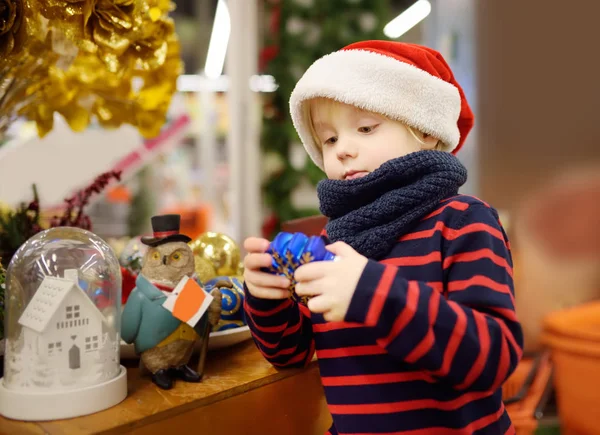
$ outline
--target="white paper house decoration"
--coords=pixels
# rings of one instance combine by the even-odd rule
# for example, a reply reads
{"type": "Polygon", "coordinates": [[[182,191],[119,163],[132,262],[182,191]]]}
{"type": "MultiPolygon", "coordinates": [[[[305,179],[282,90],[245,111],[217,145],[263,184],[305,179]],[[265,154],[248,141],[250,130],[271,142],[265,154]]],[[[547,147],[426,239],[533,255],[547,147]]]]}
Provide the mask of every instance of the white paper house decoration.
{"type": "Polygon", "coordinates": [[[127,396],[126,370],[119,362],[119,317],[121,298],[121,278],[118,260],[108,245],[93,233],[75,228],[54,228],[38,234],[24,244],[11,260],[7,275],[5,320],[6,346],[4,378],[0,379],[0,414],[13,419],[38,421],[67,418],[96,412],[117,404],[127,396]]]}
{"type": "MultiPolygon", "coordinates": [[[[73,280],[50,277],[46,277],[21,317],[18,322],[23,326],[24,346],[33,348],[35,357],[46,359],[48,365],[59,371],[72,375],[74,383],[80,375],[76,372],[83,366],[93,365],[99,358],[101,348],[106,339],[103,340],[103,331],[105,324],[105,319],[103,315],[79,286],[73,280]]],[[[92,383],[102,371],[102,366],[98,370],[89,374],[89,382],[85,378],[81,379],[81,383],[92,383]]]]}

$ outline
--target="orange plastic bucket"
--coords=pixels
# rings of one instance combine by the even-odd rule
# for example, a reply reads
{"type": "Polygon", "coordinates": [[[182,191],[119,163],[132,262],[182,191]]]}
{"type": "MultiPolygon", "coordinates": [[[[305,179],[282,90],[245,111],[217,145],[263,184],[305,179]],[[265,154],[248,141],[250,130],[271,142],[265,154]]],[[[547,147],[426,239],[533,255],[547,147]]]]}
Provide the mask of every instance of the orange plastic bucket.
{"type": "Polygon", "coordinates": [[[502,390],[503,400],[506,402],[521,395],[524,391],[528,391],[535,375],[534,371],[537,371],[538,367],[534,358],[523,358],[519,363],[515,370],[502,386],[502,390]]]}
{"type": "Polygon", "coordinates": [[[553,334],[576,339],[581,339],[598,343],[600,346],[600,301],[595,301],[552,313],[546,316],[544,320],[544,330],[553,334]]]}
{"type": "Polygon", "coordinates": [[[536,415],[536,409],[543,400],[548,391],[548,387],[552,380],[552,364],[549,353],[545,352],[539,356],[538,361],[534,358],[527,358],[522,360],[519,364],[516,369],[503,386],[503,398],[506,404],[506,409],[513,423],[517,435],[530,435],[534,434],[538,427],[538,418],[536,415]],[[508,402],[517,395],[518,400],[508,404],[508,402]]]}
{"type": "Polygon", "coordinates": [[[545,319],[542,340],[552,351],[552,357],[555,369],[555,385],[557,396],[559,414],[561,419],[562,426],[567,433],[590,434],[600,434],[600,425],[598,417],[594,411],[600,403],[600,303],[594,302],[550,314],[545,319]]]}

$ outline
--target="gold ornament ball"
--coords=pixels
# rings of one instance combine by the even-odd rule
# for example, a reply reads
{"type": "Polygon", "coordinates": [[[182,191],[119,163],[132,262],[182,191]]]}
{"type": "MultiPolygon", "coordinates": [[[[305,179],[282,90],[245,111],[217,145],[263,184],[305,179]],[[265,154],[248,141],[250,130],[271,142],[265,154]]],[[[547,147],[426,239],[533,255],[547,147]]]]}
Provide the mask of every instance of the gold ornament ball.
{"type": "Polygon", "coordinates": [[[210,232],[202,233],[197,239],[189,243],[195,255],[197,255],[211,263],[215,269],[218,276],[228,276],[237,275],[241,256],[239,247],[230,237],[222,233],[210,232]]]}
{"type": "Polygon", "coordinates": [[[212,279],[217,276],[217,272],[211,262],[202,257],[198,255],[194,255],[195,265],[195,271],[198,277],[202,283],[204,283],[212,279]]]}

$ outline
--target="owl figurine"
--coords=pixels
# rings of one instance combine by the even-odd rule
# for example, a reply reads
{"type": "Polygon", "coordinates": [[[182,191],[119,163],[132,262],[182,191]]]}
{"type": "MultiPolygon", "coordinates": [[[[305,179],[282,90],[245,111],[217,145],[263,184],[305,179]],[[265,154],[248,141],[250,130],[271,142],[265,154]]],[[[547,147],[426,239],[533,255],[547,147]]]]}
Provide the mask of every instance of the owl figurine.
{"type": "MultiPolygon", "coordinates": [[[[172,389],[175,378],[188,382],[200,382],[202,375],[188,366],[196,341],[200,339],[208,340],[209,323],[213,316],[205,314],[196,326],[192,327],[176,318],[163,305],[169,294],[185,276],[194,277],[195,263],[192,251],[188,244],[191,239],[187,236],[180,233],[180,215],[161,215],[152,217],[153,237],[141,237],[141,242],[149,247],[144,256],[141,270],[136,280],[136,287],[132,290],[122,314],[121,336],[126,343],[134,343],[136,352],[140,357],[140,369],[150,371],[154,383],[161,389],[172,389]]],[[[210,293],[214,298],[207,313],[221,310],[220,291],[216,289],[210,293]]]]}

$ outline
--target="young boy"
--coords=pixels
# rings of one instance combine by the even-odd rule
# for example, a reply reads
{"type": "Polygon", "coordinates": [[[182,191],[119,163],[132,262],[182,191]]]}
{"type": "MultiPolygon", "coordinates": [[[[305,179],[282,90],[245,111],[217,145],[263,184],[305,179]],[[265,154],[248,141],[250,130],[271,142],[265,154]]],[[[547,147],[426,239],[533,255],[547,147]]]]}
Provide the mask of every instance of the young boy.
{"type": "Polygon", "coordinates": [[[293,91],[290,104],[293,121],[307,152],[328,178],[317,185],[321,211],[329,220],[325,233],[333,243],[327,248],[339,258],[332,262],[315,262],[299,267],[295,274],[297,295],[311,297],[306,306],[289,299],[288,279],[259,271],[271,264],[267,240],[254,238],[245,241],[246,315],[256,344],[265,357],[276,367],[302,366],[311,360],[316,349],[324,389],[333,421],[329,434],[496,434],[515,433],[502,402],[501,386],[522,357],[522,332],[515,314],[510,246],[495,210],[480,200],[456,193],[466,179],[466,170],[453,154],[460,148],[473,124],[473,115],[461,89],[441,54],[425,47],[395,42],[367,41],[351,45],[318,60],[308,69],[293,91]]]}

